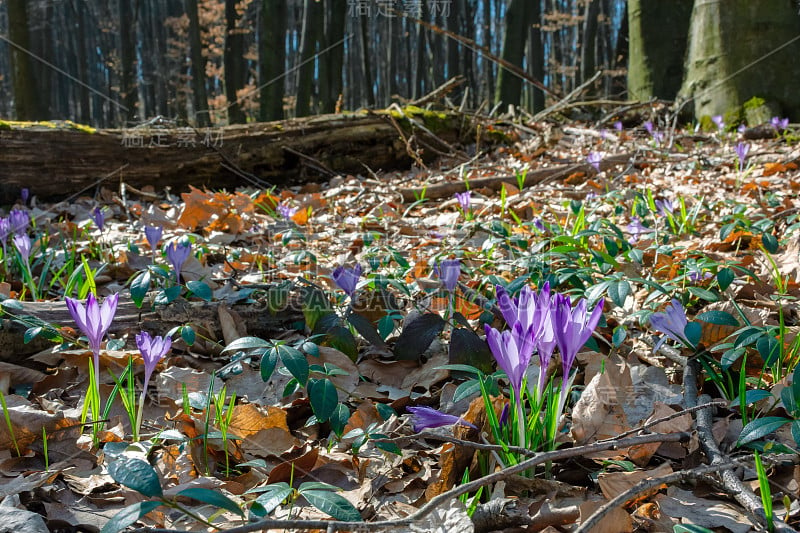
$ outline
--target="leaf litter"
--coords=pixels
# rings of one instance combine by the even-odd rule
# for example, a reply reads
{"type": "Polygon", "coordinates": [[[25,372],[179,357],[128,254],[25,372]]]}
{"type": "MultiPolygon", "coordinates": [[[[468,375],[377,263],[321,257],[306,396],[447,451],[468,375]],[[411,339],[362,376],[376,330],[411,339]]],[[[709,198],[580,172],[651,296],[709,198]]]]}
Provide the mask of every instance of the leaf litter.
{"type": "MultiPolygon", "coordinates": [[[[696,386],[718,404],[712,432],[726,457],[746,461],[753,448],[736,446],[743,427],[759,418],[797,416],[791,370],[798,364],[798,174],[796,140],[788,136],[749,142],[745,159],[737,159],[737,132],[675,132],[669,149],[634,122],[616,133],[544,123],[535,125],[541,135],[514,132],[518,143],[486,150],[472,160],[443,158],[433,167],[332,178],[329,182],[266,191],[244,188],[232,193],[195,188],[178,196],[150,190],[164,198],[154,204],[104,187],[97,198],[29,207],[37,228],[50,236],[33,250],[64,270],[35,261],[34,275],[53,279],[48,295],[21,314],[9,301],[30,295],[21,279],[10,273],[1,287],[8,322],[26,326],[6,335],[48,336],[60,346],[32,351],[39,339],[3,352],[0,377],[6,423],[0,424],[0,488],[8,506],[40,514],[48,525],[107,527],[124,507],[139,503],[141,512],[118,526],[138,524],[184,531],[211,530],[178,509],[225,530],[243,525],[240,514],[290,520],[289,529],[314,529],[301,521],[329,520],[352,508],[367,522],[404,519],[438,496],[500,469],[487,445],[494,441],[487,418],[501,416],[509,392],[503,378],[489,414],[476,389],[465,390],[469,375],[446,364],[471,365],[491,375],[494,361],[485,343],[482,322],[502,327],[493,285],[516,287],[550,280],[575,298],[605,299],[604,318],[578,359],[573,395],[559,424],[558,451],[649,432],[686,435],[686,439],[629,445],[553,460],[547,467],[504,477],[462,498],[451,497],[399,531],[575,530],[606,502],[646,481],[690,470],[706,462],[695,428],[683,370],[695,358],[671,344],[658,349],[647,318],[677,296],[698,328],[706,375],[696,386]],[[142,293],[141,316],[171,307],[188,317],[183,326],[170,328],[151,320],[151,334],[172,336],[174,350],[158,365],[144,410],[143,440],[135,443],[119,396],[105,414],[106,426],[92,438],[81,422],[89,376],[89,353],[69,344],[80,336],[71,322],[33,325],[34,310],[63,299],[67,277],[80,267],[79,284],[94,284],[99,295],[142,293]],[[405,409],[411,406],[431,406],[473,425],[414,432],[405,409]],[[179,275],[186,288],[171,295],[166,243],[193,247],[179,275]],[[308,495],[287,506],[258,495],[278,482],[308,495]],[[462,274],[447,294],[433,267],[458,257],[462,274]],[[362,266],[353,283],[351,305],[336,283],[335,268],[362,266]],[[175,506],[147,507],[143,479],[153,471],[152,497],[162,493],[175,506]],[[250,338],[271,339],[267,347],[225,350],[250,338]],[[155,250],[144,235],[146,225],[165,228],[155,250]],[[267,326],[242,317],[255,308],[267,326]],[[103,230],[92,217],[96,207],[103,206],[103,230]],[[137,465],[145,474],[137,476],[117,464],[137,465]],[[148,271],[150,283],[134,281],[148,271]],[[199,314],[216,301],[216,312],[199,314]],[[495,512],[494,524],[481,517],[495,512]]],[[[591,531],[671,531],[674,525],[749,531],[754,520],[718,481],[686,474],[694,483],[652,484],[601,515],[591,531]]],[[[109,398],[130,360],[136,386],[145,370],[133,340],[143,319],[118,319],[101,354],[101,398],[109,398]]],[[[798,524],[798,466],[780,455],[768,474],[783,481],[771,494],[777,519],[798,524]]],[[[799,432],[790,425],[754,438],[763,453],[796,451],[799,432]]],[[[561,365],[528,369],[527,383],[536,384],[539,372],[558,377],[561,365]]],[[[756,475],[746,471],[744,481],[758,494],[756,475]]]]}

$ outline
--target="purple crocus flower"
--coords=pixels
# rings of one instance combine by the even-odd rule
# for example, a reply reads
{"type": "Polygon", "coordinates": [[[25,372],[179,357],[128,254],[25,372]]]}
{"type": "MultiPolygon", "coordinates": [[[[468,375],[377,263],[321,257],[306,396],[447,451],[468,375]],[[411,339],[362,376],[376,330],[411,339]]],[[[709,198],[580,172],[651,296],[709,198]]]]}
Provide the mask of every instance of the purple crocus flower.
{"type": "Polygon", "coordinates": [[[182,265],[189,257],[191,249],[191,245],[188,243],[181,243],[176,245],[175,241],[170,243],[167,249],[167,258],[171,263],[176,274],[176,279],[179,284],[180,282],[180,274],[182,265]]]}
{"type": "Polygon", "coordinates": [[[598,152],[591,152],[587,157],[586,161],[600,173],[600,164],[603,159],[603,155],[598,152]]]}
{"type": "Polygon", "coordinates": [[[116,311],[119,294],[114,294],[106,298],[101,307],[94,295],[90,293],[87,298],[85,307],[78,300],[67,297],[65,301],[70,314],[80,329],[88,338],[89,346],[93,354],[95,371],[95,379],[99,385],[99,357],[102,341],[112,322],[116,311]]]}
{"type": "Polygon", "coordinates": [[[657,131],[652,122],[648,120],[644,123],[644,127],[654,140],[656,146],[659,146],[663,136],[662,132],[657,131]]]}
{"type": "Polygon", "coordinates": [[[663,217],[674,212],[674,206],[673,202],[669,199],[656,199],[655,204],[658,214],[663,217]]]}
{"type": "Polygon", "coordinates": [[[633,244],[637,242],[640,236],[641,235],[649,232],[649,228],[648,228],[643,225],[638,217],[633,217],[630,222],[626,227],[627,232],[632,236],[629,239],[629,243],[633,244]]]}
{"type": "Polygon", "coordinates": [[[20,255],[23,260],[26,264],[29,262],[29,258],[31,249],[31,240],[27,234],[20,235],[15,235],[13,239],[13,243],[20,255]]]}
{"type": "Polygon", "coordinates": [[[477,427],[459,417],[453,415],[447,414],[427,406],[417,406],[415,407],[407,407],[406,410],[411,413],[412,417],[413,428],[416,433],[426,429],[436,428],[448,425],[459,424],[468,426],[477,429],[477,427]]]}
{"type": "Polygon", "coordinates": [[[776,116],[771,119],[770,123],[779,133],[787,128],[789,123],[789,119],[785,118],[781,119],[781,118],[776,116]]]}
{"type": "Polygon", "coordinates": [[[614,122],[613,126],[616,131],[621,132],[623,129],[623,125],[621,121],[618,120],[614,122]]]}
{"type": "Polygon", "coordinates": [[[694,349],[694,345],[689,341],[685,334],[685,329],[688,324],[688,322],[684,308],[677,299],[673,299],[670,304],[666,307],[664,312],[657,313],[653,313],[650,318],[650,323],[653,328],[665,335],[658,341],[654,347],[654,352],[664,343],[667,338],[671,339],[686,346],[694,349]]]}
{"type": "Polygon", "coordinates": [[[362,272],[362,268],[360,264],[356,264],[355,268],[347,268],[343,266],[336,267],[332,273],[332,279],[351,299],[353,297],[356,287],[362,272]]]}
{"type": "Polygon", "coordinates": [[[10,210],[9,217],[8,217],[11,229],[15,234],[20,235],[26,233],[29,225],[30,225],[30,216],[27,211],[19,209],[10,210]]]}
{"type": "Polygon", "coordinates": [[[750,144],[743,142],[739,142],[735,148],[735,152],[738,158],[739,162],[739,168],[740,170],[744,168],[745,161],[750,148],[750,144]]]}
{"type": "Polygon", "coordinates": [[[543,232],[547,229],[546,228],[543,221],[540,216],[533,219],[533,226],[538,230],[542,232],[543,232]]]}
{"type": "Polygon", "coordinates": [[[143,331],[135,336],[137,346],[143,358],[145,371],[143,388],[146,389],[153,372],[159,362],[171,348],[171,338],[168,336],[164,337],[158,336],[152,337],[147,331],[143,331]]]}
{"type": "Polygon", "coordinates": [[[138,440],[139,432],[141,425],[144,405],[149,381],[159,361],[164,357],[171,347],[171,339],[169,336],[163,337],[159,336],[151,337],[148,332],[143,331],[135,336],[137,346],[143,358],[145,371],[143,385],[134,431],[134,436],[138,440]]]}
{"type": "Polygon", "coordinates": [[[524,330],[522,324],[518,322],[513,325],[512,330],[506,330],[502,333],[486,324],[485,328],[488,344],[500,368],[505,372],[508,377],[515,401],[519,407],[522,383],[535,346],[534,339],[529,330],[524,330]]]}
{"type": "Polygon", "coordinates": [[[151,249],[156,251],[159,240],[160,241],[163,231],[163,227],[159,226],[146,226],[144,230],[146,239],[151,249]]]}
{"type": "Polygon", "coordinates": [[[7,242],[8,238],[11,233],[11,227],[10,222],[8,217],[0,217],[0,245],[2,243],[4,259],[7,254],[7,242]]]}
{"type": "Polygon", "coordinates": [[[498,426],[502,428],[504,426],[508,423],[509,413],[509,409],[510,405],[509,403],[505,403],[498,420],[498,426]]]}
{"type": "Polygon", "coordinates": [[[452,293],[455,289],[457,285],[461,270],[460,259],[453,259],[449,260],[444,260],[433,268],[447,291],[452,293]]]}
{"type": "Polygon", "coordinates": [[[725,123],[722,115],[715,115],[711,117],[712,122],[717,126],[718,130],[720,130],[724,129],[725,123]]]}
{"type": "Polygon", "coordinates": [[[22,188],[20,192],[21,199],[23,204],[26,206],[29,198],[30,192],[29,188],[22,188]]]}
{"type": "Polygon", "coordinates": [[[469,210],[471,202],[471,192],[467,190],[459,193],[455,193],[455,196],[462,210],[465,212],[469,210]]]}
{"type": "Polygon", "coordinates": [[[703,272],[699,270],[695,269],[689,269],[686,273],[687,278],[693,283],[697,283],[704,280],[710,279],[714,275],[710,272],[703,272]]]}
{"type": "Polygon", "coordinates": [[[96,206],[92,212],[92,219],[95,223],[100,231],[103,232],[104,228],[105,218],[105,214],[102,208],[96,206]]]}
{"type": "Polygon", "coordinates": [[[293,207],[280,203],[276,207],[277,212],[287,221],[291,219],[295,215],[298,210],[298,207],[293,207]]]}
{"type": "Polygon", "coordinates": [[[747,129],[747,125],[744,123],[743,123],[738,126],[737,130],[739,134],[743,134],[747,129]]]}

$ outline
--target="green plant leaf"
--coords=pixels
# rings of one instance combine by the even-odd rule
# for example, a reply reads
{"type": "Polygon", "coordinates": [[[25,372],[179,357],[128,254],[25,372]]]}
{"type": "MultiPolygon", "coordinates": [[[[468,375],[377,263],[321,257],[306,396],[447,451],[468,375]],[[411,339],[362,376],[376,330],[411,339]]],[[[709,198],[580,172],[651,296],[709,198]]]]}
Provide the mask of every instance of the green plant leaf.
{"type": "Polygon", "coordinates": [[[793,373],[791,390],[796,404],[800,405],[800,363],[795,368],[793,373]]]}
{"type": "Polygon", "coordinates": [[[108,470],[109,474],[115,481],[148,497],[162,497],[163,493],[160,480],[154,468],[144,460],[136,458],[123,457],[114,461],[108,465],[108,470]]]}
{"type": "Polygon", "coordinates": [[[791,432],[796,445],[800,447],[800,420],[793,420],[791,427],[791,432]]]}
{"type": "Polygon", "coordinates": [[[758,340],[756,344],[756,347],[765,364],[770,366],[773,365],[780,354],[780,344],[777,338],[765,335],[758,340]]]}
{"type": "Polygon", "coordinates": [[[202,281],[189,281],[185,284],[189,290],[193,295],[198,297],[206,301],[211,301],[213,294],[211,289],[208,284],[202,281]]]}
{"type": "Polygon", "coordinates": [[[464,399],[474,395],[480,393],[480,383],[478,379],[472,379],[459,384],[459,385],[454,393],[453,402],[457,403],[464,399]]]}
{"type": "Polygon", "coordinates": [[[237,503],[221,493],[209,489],[198,487],[193,487],[181,491],[176,495],[194,499],[229,511],[244,517],[244,513],[237,503]]]}
{"type": "Polygon", "coordinates": [[[328,490],[309,490],[302,493],[304,498],[314,507],[338,520],[352,522],[358,522],[362,521],[361,513],[346,499],[342,496],[328,490]]]}
{"type": "Polygon", "coordinates": [[[276,367],[278,359],[278,356],[275,350],[269,349],[271,350],[264,350],[261,357],[260,364],[260,371],[263,382],[266,382],[270,379],[276,367]]]}
{"type": "Polygon", "coordinates": [[[696,319],[712,324],[739,327],[740,325],[736,318],[728,312],[716,310],[710,310],[702,313],[696,316],[696,319]]]}
{"type": "Polygon", "coordinates": [[[764,247],[769,253],[773,254],[777,253],[779,247],[779,243],[777,239],[773,234],[769,233],[762,233],[762,243],[764,247]]]}
{"type": "Polygon", "coordinates": [[[673,525],[673,533],[714,533],[713,531],[701,526],[692,524],[688,524],[684,525],[673,525]]]}
{"type": "Polygon", "coordinates": [[[180,294],[182,290],[182,286],[177,285],[164,289],[160,290],[157,294],[154,303],[157,305],[166,305],[170,303],[176,299],[180,294]]]}
{"type": "Polygon", "coordinates": [[[726,267],[727,268],[720,269],[717,274],[717,281],[720,288],[723,291],[729,287],[735,278],[735,274],[733,270],[726,267]]]}
{"type": "Polygon", "coordinates": [[[709,302],[715,302],[719,299],[717,295],[710,291],[697,287],[688,287],[688,292],[696,297],[709,302]]]}
{"type": "Polygon", "coordinates": [[[255,501],[259,503],[264,509],[265,514],[269,514],[280,505],[285,500],[292,495],[294,490],[284,482],[267,485],[270,489],[263,492],[255,501]]]}
{"type": "Polygon", "coordinates": [[[702,334],[702,328],[700,324],[694,321],[687,323],[684,329],[684,334],[689,342],[696,346],[700,341],[702,334]]]}
{"type": "Polygon", "coordinates": [[[41,334],[43,330],[42,326],[33,327],[29,328],[24,332],[23,341],[24,344],[27,344],[41,334]]]}
{"type": "Polygon", "coordinates": [[[332,382],[326,378],[320,379],[310,380],[308,387],[309,397],[312,409],[319,422],[327,422],[333,414],[339,402],[337,390],[332,382]]]}
{"type": "Polygon", "coordinates": [[[383,339],[376,330],[370,320],[359,314],[354,312],[349,312],[346,318],[347,322],[351,324],[361,336],[374,346],[385,346],[383,339]]]}
{"type": "Polygon", "coordinates": [[[188,346],[192,346],[194,343],[196,338],[196,334],[194,328],[189,325],[185,325],[181,327],[180,336],[188,346]]]}
{"type": "Polygon", "coordinates": [[[132,282],[130,288],[131,299],[133,300],[137,308],[141,308],[144,299],[150,288],[151,282],[151,276],[148,268],[137,275],[132,282]]]}
{"type": "Polygon", "coordinates": [[[395,324],[394,320],[391,315],[387,314],[380,319],[378,323],[378,333],[384,341],[395,329],[395,324]]]}
{"type": "Polygon", "coordinates": [[[464,328],[452,329],[449,350],[449,363],[452,365],[464,364],[476,368],[485,372],[492,372],[493,357],[486,341],[482,339],[471,330],[464,328]]]}
{"type": "Polygon", "coordinates": [[[260,348],[273,347],[272,342],[256,337],[249,336],[247,337],[242,337],[232,342],[222,350],[223,353],[231,351],[246,350],[256,348],[260,348]]]}
{"type": "Polygon", "coordinates": [[[608,295],[617,306],[623,307],[625,300],[632,290],[629,282],[625,280],[621,280],[619,281],[611,282],[608,286],[608,295]]]}
{"type": "Polygon", "coordinates": [[[770,417],[765,417],[754,420],[749,423],[743,428],[736,446],[741,446],[748,443],[762,438],[778,429],[792,420],[782,417],[778,417],[772,416],[770,417]]]}
{"type": "Polygon", "coordinates": [[[346,405],[339,402],[329,420],[332,429],[337,436],[341,438],[350,417],[350,412],[346,405]]]}
{"type": "Polygon", "coordinates": [[[320,490],[337,491],[341,489],[333,485],[327,483],[321,482],[304,482],[298,487],[298,491],[302,494],[304,491],[311,490],[320,490]]]}
{"type": "Polygon", "coordinates": [[[272,348],[271,352],[277,353],[283,363],[300,385],[305,386],[308,380],[309,374],[309,366],[305,355],[295,348],[284,344],[279,344],[272,348]]]}
{"type": "Polygon", "coordinates": [[[336,325],[327,330],[326,342],[332,347],[337,349],[348,356],[351,360],[355,361],[358,356],[358,349],[356,341],[349,329],[340,325],[336,325]]]}
{"type": "Polygon", "coordinates": [[[376,402],[375,406],[378,413],[384,421],[389,420],[393,416],[397,415],[396,411],[389,405],[384,403],[376,402]]]}
{"type": "Polygon", "coordinates": [[[623,324],[614,328],[612,338],[612,342],[615,347],[619,347],[623,343],[627,336],[627,330],[623,324]]]}
{"type": "Polygon", "coordinates": [[[118,533],[134,523],[142,517],[151,511],[162,505],[159,501],[142,501],[129,506],[123,509],[111,518],[101,529],[100,533],[118,533]]]}
{"type": "MultiPolygon", "coordinates": [[[[745,396],[745,405],[750,405],[754,403],[762,400],[766,398],[772,397],[772,395],[769,391],[761,389],[754,389],[746,391],[745,396]]],[[[741,394],[731,402],[730,407],[739,407],[741,399],[741,394]]]]}
{"type": "Polygon", "coordinates": [[[420,315],[405,325],[402,332],[395,343],[394,352],[397,359],[402,360],[419,360],[420,356],[427,350],[433,340],[444,328],[445,322],[438,314],[430,313],[426,313],[420,315]]]}

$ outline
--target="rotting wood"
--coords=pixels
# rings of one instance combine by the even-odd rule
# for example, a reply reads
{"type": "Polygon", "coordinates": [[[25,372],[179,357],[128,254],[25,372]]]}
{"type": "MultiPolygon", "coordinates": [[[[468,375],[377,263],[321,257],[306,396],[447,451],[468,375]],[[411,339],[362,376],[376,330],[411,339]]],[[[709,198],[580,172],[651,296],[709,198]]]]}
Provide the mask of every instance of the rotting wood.
{"type": "MultiPolygon", "coordinates": [[[[463,115],[453,112],[428,111],[412,106],[399,110],[369,111],[316,116],[285,121],[196,130],[155,124],[121,130],[95,130],[64,122],[30,123],[0,122],[0,203],[11,203],[18,197],[20,188],[27,187],[41,198],[60,198],[97,185],[116,187],[120,181],[139,189],[150,184],[160,190],[165,186],[184,191],[189,185],[222,188],[256,183],[274,185],[316,177],[319,171],[307,162],[314,161],[337,173],[363,173],[363,162],[376,169],[408,168],[412,162],[391,118],[395,120],[409,137],[415,136],[421,144],[456,144],[476,141],[477,130],[475,122],[468,129],[464,127],[463,115]]],[[[425,157],[436,156],[426,150],[425,157]]],[[[491,142],[487,136],[481,143],[491,142]]]]}

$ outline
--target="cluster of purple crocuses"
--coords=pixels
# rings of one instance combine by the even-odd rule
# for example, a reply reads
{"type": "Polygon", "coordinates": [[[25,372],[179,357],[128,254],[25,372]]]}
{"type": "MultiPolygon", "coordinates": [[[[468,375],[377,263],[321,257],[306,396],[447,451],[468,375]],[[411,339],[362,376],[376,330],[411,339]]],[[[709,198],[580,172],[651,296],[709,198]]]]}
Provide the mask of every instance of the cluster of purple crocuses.
{"type": "MultiPolygon", "coordinates": [[[[99,362],[103,339],[108,331],[116,313],[119,297],[119,293],[108,296],[101,305],[93,294],[88,295],[85,305],[75,299],[66,297],[66,305],[71,315],[81,331],[87,338],[93,359],[93,378],[91,384],[95,398],[99,400],[99,377],[100,367],[99,362]]],[[[136,336],[136,343],[144,362],[144,384],[140,400],[139,411],[133,429],[134,436],[138,439],[139,429],[141,424],[143,404],[146,398],[146,392],[149,381],[158,363],[171,348],[171,338],[158,336],[152,337],[148,332],[142,332],[136,336]]],[[[99,412],[92,412],[95,421],[99,420],[99,412]]]]}

